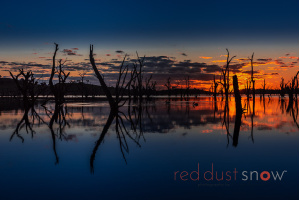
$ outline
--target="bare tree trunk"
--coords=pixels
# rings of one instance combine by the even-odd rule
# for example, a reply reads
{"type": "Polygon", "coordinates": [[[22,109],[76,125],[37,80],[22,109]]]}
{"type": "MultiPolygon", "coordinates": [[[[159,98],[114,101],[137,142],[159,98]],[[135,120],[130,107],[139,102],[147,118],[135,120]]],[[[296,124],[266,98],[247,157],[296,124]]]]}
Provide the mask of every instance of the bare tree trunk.
{"type": "Polygon", "coordinates": [[[49,81],[50,89],[55,97],[55,103],[58,103],[58,100],[54,86],[53,81],[54,76],[55,72],[55,62],[56,56],[58,49],[58,44],[54,43],[55,45],[55,51],[53,57],[53,61],[51,73],[49,81]]]}
{"type": "MultiPolygon", "coordinates": [[[[251,75],[252,89],[253,103],[253,109],[255,109],[255,84],[254,77],[253,72],[254,74],[253,67],[253,61],[254,53],[253,53],[250,59],[251,63],[251,75]]],[[[253,110],[253,115],[255,111],[256,110],[253,110]]]]}
{"type": "Polygon", "coordinates": [[[241,96],[239,90],[238,84],[238,80],[236,75],[234,75],[233,78],[233,85],[235,97],[236,113],[235,125],[234,129],[233,138],[233,146],[235,146],[235,148],[238,144],[238,140],[240,129],[241,123],[242,111],[243,113],[241,102],[241,96]]]}
{"type": "Polygon", "coordinates": [[[217,97],[216,99],[217,94],[217,90],[218,84],[215,79],[215,74],[214,77],[214,84],[213,82],[214,90],[214,101],[217,101],[217,97]]]}
{"type": "Polygon", "coordinates": [[[228,57],[230,56],[229,51],[230,50],[226,49],[227,53],[227,58],[226,67],[223,71],[222,69],[223,79],[223,81],[222,86],[223,84],[225,95],[225,99],[227,103],[229,99],[229,85],[230,87],[229,80],[229,67],[231,61],[233,61],[231,60],[237,56],[234,56],[230,58],[228,57]]]}
{"type": "Polygon", "coordinates": [[[109,102],[111,108],[117,108],[117,107],[116,103],[111,94],[103,78],[99,72],[95,64],[95,61],[93,55],[93,45],[90,45],[90,61],[97,78],[98,78],[99,81],[106,96],[109,102]]]}

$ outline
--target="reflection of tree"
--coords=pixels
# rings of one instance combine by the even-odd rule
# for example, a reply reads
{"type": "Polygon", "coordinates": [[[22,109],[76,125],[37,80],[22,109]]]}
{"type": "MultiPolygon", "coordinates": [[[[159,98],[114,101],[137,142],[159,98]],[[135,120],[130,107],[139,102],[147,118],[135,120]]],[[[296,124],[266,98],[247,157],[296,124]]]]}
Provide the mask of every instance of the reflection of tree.
{"type": "Polygon", "coordinates": [[[58,105],[60,104],[55,104],[55,107],[54,112],[50,119],[49,126],[49,128],[51,132],[53,146],[53,150],[55,155],[56,160],[55,164],[59,164],[59,160],[56,149],[56,137],[57,137],[62,140],[62,139],[67,140],[67,137],[65,133],[65,128],[66,126],[70,126],[66,119],[67,112],[67,108],[64,104],[58,105]],[[58,123],[58,127],[56,130],[56,134],[53,127],[55,121],[57,125],[58,123]]]}
{"type": "MultiPolygon", "coordinates": [[[[53,56],[53,60],[51,73],[49,81],[50,88],[55,100],[55,107],[54,112],[50,119],[49,126],[51,133],[53,145],[53,149],[55,156],[56,160],[55,164],[58,164],[59,160],[56,150],[56,138],[57,134],[60,139],[62,139],[62,138],[66,139],[65,135],[64,134],[64,130],[65,128],[68,124],[66,120],[66,116],[67,110],[64,104],[65,103],[66,85],[66,81],[70,74],[70,72],[66,73],[63,67],[64,63],[62,63],[62,60],[59,60],[59,64],[57,68],[56,68],[55,64],[56,60],[56,56],[58,49],[58,44],[55,43],[55,50],[53,56]],[[59,82],[55,85],[54,86],[53,79],[56,73],[57,75],[58,81],[59,82]],[[55,121],[58,125],[57,133],[56,135],[53,126],[53,125],[55,121]]],[[[47,110],[45,106],[44,107],[46,112],[48,111],[47,110]]]]}
{"type": "Polygon", "coordinates": [[[218,111],[217,99],[216,101],[216,99],[212,102],[214,102],[214,121],[216,117],[217,116],[215,116],[218,111]]]}
{"type": "MultiPolygon", "coordinates": [[[[138,105],[134,106],[128,106],[128,118],[123,112],[122,114],[125,118],[130,124],[131,129],[135,135],[136,135],[138,140],[139,140],[142,136],[145,141],[144,135],[143,128],[142,130],[144,120],[145,120],[144,116],[143,107],[140,102],[138,105]]],[[[144,108],[146,108],[145,110],[147,114],[148,120],[149,118],[151,123],[152,123],[152,119],[148,111],[147,106],[144,108]]]]}
{"type": "Polygon", "coordinates": [[[222,126],[225,126],[227,138],[227,147],[229,144],[229,139],[232,138],[232,137],[229,131],[229,126],[230,122],[229,117],[229,110],[228,101],[225,101],[224,112],[222,126]]]}
{"type": "Polygon", "coordinates": [[[283,113],[289,114],[292,118],[295,125],[299,128],[299,124],[298,120],[299,116],[299,103],[296,99],[293,101],[291,103],[289,99],[287,103],[287,100],[283,98],[280,98],[278,101],[279,107],[281,111],[281,114],[285,114],[283,113]]]}
{"type": "MultiPolygon", "coordinates": [[[[134,142],[140,147],[141,147],[139,141],[141,137],[145,137],[143,135],[143,130],[142,126],[143,120],[143,109],[139,102],[139,106],[130,106],[129,104],[128,112],[128,116],[125,115],[124,112],[120,111],[116,111],[112,109],[111,110],[106,123],[104,126],[100,136],[96,143],[91,156],[90,159],[90,169],[92,174],[94,171],[94,162],[97,151],[100,145],[104,140],[105,136],[107,133],[114,120],[115,120],[115,128],[117,136],[119,142],[120,150],[124,159],[124,160],[127,165],[127,161],[124,152],[129,153],[129,147],[126,138],[130,139],[134,142]],[[126,123],[130,123],[130,130],[126,127],[126,123]]],[[[147,109],[144,111],[148,112],[147,109]]]]}
{"type": "Polygon", "coordinates": [[[299,118],[299,104],[297,103],[300,103],[296,100],[295,102],[294,100],[294,105],[291,110],[291,114],[293,118],[294,122],[299,129],[298,116],[299,118]]]}
{"type": "Polygon", "coordinates": [[[91,157],[90,158],[90,167],[92,174],[94,171],[94,162],[96,153],[100,145],[103,141],[106,134],[113,121],[115,117],[115,113],[114,113],[111,111],[108,118],[106,123],[104,127],[98,140],[97,141],[92,153],[91,157]]]}
{"type": "Polygon", "coordinates": [[[250,100],[251,99],[247,98],[246,105],[247,114],[249,114],[251,119],[251,133],[249,137],[249,139],[250,137],[253,143],[254,143],[254,125],[255,109],[255,97],[253,97],[252,100],[252,106],[251,108],[250,100]]]}
{"type": "MultiPolygon", "coordinates": [[[[64,107],[65,84],[66,80],[70,74],[64,72],[62,60],[59,60],[59,64],[56,68],[55,64],[56,60],[55,60],[58,49],[58,44],[55,44],[55,51],[53,57],[53,63],[49,83],[51,91],[55,98],[55,107],[53,115],[51,116],[51,111],[49,111],[45,105],[46,100],[41,106],[44,108],[46,116],[50,118],[49,126],[53,142],[53,149],[56,159],[56,165],[58,162],[58,157],[56,151],[56,136],[58,135],[60,139],[64,138],[65,140],[64,129],[68,124],[65,117],[67,112],[65,105],[64,107]],[[54,122],[59,124],[57,132],[59,134],[55,134],[53,127],[54,122]],[[57,74],[58,83],[54,86],[53,79],[55,74],[57,74]]],[[[16,76],[10,73],[13,79],[22,95],[23,99],[24,109],[24,114],[21,120],[17,125],[15,130],[10,139],[11,140],[16,134],[24,143],[24,138],[18,133],[25,125],[26,133],[30,132],[33,138],[34,133],[33,126],[36,124],[40,125],[46,123],[35,110],[34,106],[37,99],[43,90],[44,85],[38,85],[36,80],[32,71],[25,72],[22,68],[16,76]],[[23,77],[22,81],[19,80],[19,77],[23,77]]]]}
{"type": "Polygon", "coordinates": [[[284,113],[286,109],[285,108],[285,102],[284,98],[280,98],[278,99],[280,103],[281,114],[285,114],[284,113]]]}
{"type": "Polygon", "coordinates": [[[189,118],[190,110],[190,103],[188,100],[186,103],[186,107],[185,111],[187,116],[187,120],[189,118]]]}
{"type": "Polygon", "coordinates": [[[250,136],[253,143],[254,143],[254,137],[253,132],[254,126],[254,122],[255,108],[255,99],[254,101],[255,97],[253,97],[252,102],[253,103],[252,106],[251,121],[251,136],[250,136]]]}
{"type": "Polygon", "coordinates": [[[22,69],[20,69],[18,75],[13,75],[10,71],[10,74],[22,96],[23,104],[24,108],[24,112],[23,116],[20,121],[17,125],[15,130],[11,136],[10,141],[16,134],[24,143],[24,139],[19,133],[19,131],[25,126],[26,131],[27,133],[31,132],[32,137],[35,132],[33,129],[33,125],[37,119],[39,123],[40,123],[44,122],[37,113],[34,108],[34,105],[38,97],[41,93],[43,89],[44,86],[38,85],[37,81],[32,71],[30,70],[26,72],[22,69]],[[21,77],[23,78],[19,80],[20,76],[21,77]]]}
{"type": "Polygon", "coordinates": [[[297,98],[297,94],[296,94],[299,89],[299,85],[298,87],[299,81],[299,71],[298,71],[295,76],[294,76],[290,82],[285,85],[285,89],[287,92],[289,96],[289,101],[287,110],[291,109],[289,108],[292,107],[293,107],[293,103],[297,98]]]}
{"type": "Polygon", "coordinates": [[[263,103],[264,113],[265,115],[265,95],[263,95],[263,103]]]}
{"type": "Polygon", "coordinates": [[[35,124],[35,120],[37,120],[37,122],[39,125],[46,122],[43,121],[43,120],[35,110],[34,107],[25,107],[24,113],[22,118],[21,119],[18,123],[13,133],[10,138],[11,141],[15,135],[22,140],[22,144],[24,141],[24,139],[19,133],[22,129],[23,128],[25,127],[26,132],[29,133],[30,132],[32,137],[34,136],[35,132],[33,129],[33,127],[35,124]]]}
{"type": "Polygon", "coordinates": [[[59,139],[68,139],[65,137],[67,137],[65,133],[65,129],[67,126],[70,127],[69,123],[67,122],[66,117],[68,113],[67,112],[67,106],[63,105],[65,104],[59,105],[56,104],[55,107],[54,112],[50,119],[49,126],[50,129],[54,129],[53,128],[54,121],[57,125],[58,123],[58,127],[56,131],[57,135],[59,139]]]}
{"type": "Polygon", "coordinates": [[[238,110],[236,113],[234,130],[233,137],[233,146],[237,147],[236,146],[238,145],[238,141],[240,129],[241,124],[242,112],[238,112],[238,110]]]}
{"type": "Polygon", "coordinates": [[[241,101],[241,96],[239,90],[238,84],[238,80],[236,75],[234,75],[233,78],[233,83],[235,98],[235,104],[236,110],[235,123],[233,137],[233,146],[237,147],[236,146],[238,145],[238,141],[240,129],[241,123],[241,119],[243,112],[241,101]]]}
{"type": "Polygon", "coordinates": [[[299,114],[299,105],[297,100],[294,100],[292,103],[289,101],[286,111],[286,113],[289,113],[291,115],[296,126],[299,128],[298,118],[299,114]]]}

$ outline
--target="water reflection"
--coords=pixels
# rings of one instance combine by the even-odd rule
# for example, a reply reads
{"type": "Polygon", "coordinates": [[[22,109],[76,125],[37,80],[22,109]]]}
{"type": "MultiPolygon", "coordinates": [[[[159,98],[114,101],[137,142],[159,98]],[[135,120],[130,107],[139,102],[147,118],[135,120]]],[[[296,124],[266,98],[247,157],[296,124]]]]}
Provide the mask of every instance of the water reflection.
{"type": "Polygon", "coordinates": [[[149,114],[147,106],[143,107],[139,104],[138,106],[134,106],[128,105],[128,116],[123,112],[119,110],[116,111],[112,110],[110,112],[106,124],[105,124],[98,140],[97,140],[90,159],[90,164],[91,172],[94,173],[94,162],[97,151],[100,145],[103,141],[108,131],[114,120],[115,120],[115,132],[117,136],[119,143],[120,150],[122,154],[124,160],[127,165],[127,161],[124,152],[129,153],[129,148],[126,137],[127,138],[131,139],[137,146],[141,147],[139,141],[142,137],[145,139],[143,135],[142,121],[143,117],[143,111],[145,111],[151,122],[152,120],[149,114]],[[130,128],[131,132],[127,129],[130,128]],[[128,123],[131,125],[129,127],[128,123]]]}
{"type": "Polygon", "coordinates": [[[240,136],[245,135],[249,138],[250,142],[254,143],[255,135],[267,130],[277,130],[284,133],[297,133],[299,125],[298,121],[299,115],[298,101],[294,101],[292,105],[289,104],[288,100],[270,96],[266,98],[257,97],[256,103],[243,96],[241,100],[243,112],[236,111],[234,98],[231,96],[229,102],[224,101],[222,97],[218,97],[216,102],[213,97],[200,97],[186,101],[180,101],[180,99],[174,99],[167,105],[163,99],[141,104],[126,105],[116,112],[110,111],[108,104],[105,102],[97,101],[84,103],[72,102],[68,102],[60,105],[50,102],[47,106],[42,104],[42,102],[37,102],[33,107],[25,107],[20,103],[15,100],[9,99],[1,104],[0,123],[1,130],[12,130],[9,139],[12,140],[16,137],[20,139],[24,143],[26,133],[33,137],[40,132],[47,132],[51,135],[53,152],[55,156],[55,164],[59,164],[59,157],[56,148],[57,140],[64,141],[68,141],[77,137],[78,133],[73,134],[75,128],[79,130],[84,134],[91,132],[99,138],[95,142],[90,158],[90,169],[93,173],[95,169],[94,162],[97,157],[97,152],[101,150],[101,145],[108,134],[116,134],[119,144],[119,148],[126,164],[127,162],[125,153],[129,153],[129,148],[128,139],[134,142],[138,148],[142,146],[141,141],[146,141],[147,134],[156,133],[164,134],[178,132],[185,136],[189,134],[189,130],[196,131],[200,134],[219,134],[221,138],[225,133],[224,144],[225,149],[231,142],[234,147],[238,146],[240,136]],[[35,131],[36,126],[39,131],[35,131]]]}

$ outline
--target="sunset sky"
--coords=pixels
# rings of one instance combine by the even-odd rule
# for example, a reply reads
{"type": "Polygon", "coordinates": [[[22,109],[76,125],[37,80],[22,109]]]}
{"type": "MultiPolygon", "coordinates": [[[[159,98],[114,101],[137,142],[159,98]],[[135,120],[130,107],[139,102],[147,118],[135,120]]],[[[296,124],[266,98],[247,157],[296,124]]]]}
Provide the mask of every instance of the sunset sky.
{"type": "Polygon", "coordinates": [[[0,22],[0,74],[4,77],[9,77],[8,71],[16,72],[19,68],[32,69],[39,78],[42,74],[45,81],[49,76],[54,48],[54,42],[59,43],[59,50],[57,58],[67,59],[65,70],[71,72],[70,80],[78,80],[78,74],[86,71],[90,83],[98,84],[94,76],[88,59],[89,45],[94,43],[95,58],[97,62],[98,69],[102,71],[108,84],[113,86],[117,67],[125,54],[129,55],[128,65],[131,59],[136,59],[136,51],[142,56],[146,55],[146,76],[153,75],[153,79],[158,81],[159,85],[163,85],[167,77],[171,76],[172,80],[183,80],[185,76],[190,76],[194,87],[199,88],[209,88],[214,74],[219,75],[226,59],[226,47],[230,52],[231,56],[237,56],[232,63],[232,74],[237,74],[242,87],[249,75],[249,57],[255,52],[254,58],[255,62],[254,66],[257,88],[261,88],[262,80],[266,79],[267,87],[278,88],[281,76],[288,80],[295,75],[299,68],[299,36],[298,0],[281,1],[273,0],[260,1],[256,0],[250,1],[151,1],[52,1],[48,2],[40,1],[7,1],[1,3],[0,22]]]}

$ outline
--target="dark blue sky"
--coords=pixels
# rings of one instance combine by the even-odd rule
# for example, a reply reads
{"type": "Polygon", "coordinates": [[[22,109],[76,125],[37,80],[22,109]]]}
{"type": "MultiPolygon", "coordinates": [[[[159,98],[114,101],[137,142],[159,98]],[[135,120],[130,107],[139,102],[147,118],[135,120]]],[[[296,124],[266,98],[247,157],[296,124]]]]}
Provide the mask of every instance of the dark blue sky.
{"type": "Polygon", "coordinates": [[[203,43],[217,44],[228,43],[244,44],[251,43],[298,43],[298,0],[292,0],[281,1],[275,0],[268,0],[238,1],[234,0],[224,1],[176,1],[158,1],[153,0],[149,1],[30,1],[6,1],[1,3],[0,22],[0,42],[6,46],[14,45],[23,46],[30,44],[45,42],[74,43],[78,45],[87,45],[91,43],[105,43],[113,45],[119,43],[130,45],[151,45],[184,43],[192,46],[195,40],[197,45],[203,43]]]}

